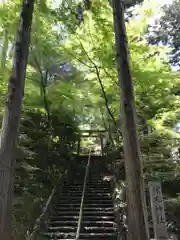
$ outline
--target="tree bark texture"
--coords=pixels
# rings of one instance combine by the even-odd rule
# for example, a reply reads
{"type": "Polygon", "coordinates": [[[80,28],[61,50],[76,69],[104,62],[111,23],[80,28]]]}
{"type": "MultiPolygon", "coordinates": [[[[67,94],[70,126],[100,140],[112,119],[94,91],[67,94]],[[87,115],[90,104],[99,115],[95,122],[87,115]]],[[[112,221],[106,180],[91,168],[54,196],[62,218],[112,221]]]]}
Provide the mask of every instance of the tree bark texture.
{"type": "Polygon", "coordinates": [[[12,201],[13,181],[13,177],[15,161],[15,155],[17,143],[19,128],[21,109],[24,91],[24,86],[29,48],[32,19],[34,4],[34,0],[23,0],[21,13],[20,16],[20,24],[18,29],[16,42],[15,46],[12,73],[9,79],[8,87],[8,91],[4,113],[2,127],[1,131],[0,146],[0,239],[4,240],[8,240],[12,239],[12,201]]]}
{"type": "Polygon", "coordinates": [[[149,238],[147,219],[147,214],[145,198],[143,174],[141,164],[141,160],[140,147],[137,130],[136,121],[136,113],[134,95],[133,85],[131,73],[129,56],[128,49],[128,44],[125,26],[124,15],[124,8],[122,0],[113,0],[112,3],[113,8],[114,24],[116,45],[117,55],[117,60],[118,76],[120,92],[121,111],[123,118],[123,123],[122,130],[124,146],[125,167],[126,173],[127,194],[128,216],[128,231],[127,240],[148,240],[149,238]]]}

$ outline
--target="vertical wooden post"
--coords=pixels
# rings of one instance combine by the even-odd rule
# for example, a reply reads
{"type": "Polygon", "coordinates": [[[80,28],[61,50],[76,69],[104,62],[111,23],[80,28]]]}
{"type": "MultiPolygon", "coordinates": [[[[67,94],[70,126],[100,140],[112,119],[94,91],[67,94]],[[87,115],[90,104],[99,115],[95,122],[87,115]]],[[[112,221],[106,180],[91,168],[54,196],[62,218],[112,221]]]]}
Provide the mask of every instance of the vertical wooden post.
{"type": "Polygon", "coordinates": [[[78,140],[77,150],[77,154],[79,157],[80,153],[81,142],[81,138],[80,136],[78,140]]]}
{"type": "Polygon", "coordinates": [[[104,155],[104,151],[103,140],[103,135],[100,134],[100,141],[101,147],[101,151],[102,157],[104,155]]]}
{"type": "Polygon", "coordinates": [[[149,186],[150,198],[152,214],[153,225],[155,237],[155,239],[160,240],[168,240],[168,236],[166,227],[165,223],[166,221],[165,219],[164,204],[162,195],[161,184],[159,181],[152,181],[154,182],[149,182],[149,186]]]}

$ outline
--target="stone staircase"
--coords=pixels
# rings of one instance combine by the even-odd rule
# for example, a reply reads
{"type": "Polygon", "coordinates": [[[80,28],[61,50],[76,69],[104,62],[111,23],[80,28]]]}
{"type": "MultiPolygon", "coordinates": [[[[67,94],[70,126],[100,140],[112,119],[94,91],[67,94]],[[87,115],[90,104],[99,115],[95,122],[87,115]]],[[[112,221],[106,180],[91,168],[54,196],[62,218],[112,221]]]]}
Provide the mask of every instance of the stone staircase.
{"type": "MultiPolygon", "coordinates": [[[[84,201],[82,211],[82,218],[79,235],[78,239],[105,240],[113,240],[117,239],[117,235],[114,212],[113,207],[113,203],[111,195],[110,182],[103,180],[104,176],[102,167],[99,161],[94,158],[90,165],[87,183],[85,191],[84,201]]],[[[73,177],[72,182],[69,184],[65,185],[63,192],[60,197],[57,203],[54,207],[54,210],[47,223],[46,231],[44,231],[38,239],[46,239],[57,240],[64,239],[69,240],[76,239],[76,235],[78,224],[82,194],[84,180],[85,170],[85,164],[81,165],[81,166],[73,177]]]]}

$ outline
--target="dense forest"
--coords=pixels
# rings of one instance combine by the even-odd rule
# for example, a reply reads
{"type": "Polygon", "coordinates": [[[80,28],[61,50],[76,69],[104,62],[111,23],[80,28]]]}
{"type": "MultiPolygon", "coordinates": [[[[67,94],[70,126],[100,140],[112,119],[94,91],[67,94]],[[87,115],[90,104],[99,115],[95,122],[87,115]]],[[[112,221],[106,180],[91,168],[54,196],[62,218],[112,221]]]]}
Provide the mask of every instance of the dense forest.
{"type": "MultiPolygon", "coordinates": [[[[21,62],[19,70],[23,79],[24,68],[26,72],[22,109],[20,117],[19,137],[16,158],[14,180],[14,191],[12,201],[12,213],[13,239],[22,240],[32,229],[34,224],[58,179],[64,172],[76,152],[80,131],[84,129],[106,129],[108,133],[105,140],[104,153],[116,177],[124,181],[122,169],[115,162],[123,151],[123,138],[121,133],[123,126],[123,118],[120,109],[120,98],[116,57],[115,34],[113,20],[113,7],[111,1],[99,0],[86,0],[82,1],[68,0],[55,1],[45,0],[38,0],[34,5],[30,39],[24,42],[24,49],[29,49],[27,68],[21,62]]],[[[143,167],[143,174],[146,188],[148,181],[156,179],[161,180],[165,204],[168,231],[173,232],[180,236],[180,167],[179,163],[180,157],[180,75],[179,71],[180,61],[180,0],[175,0],[165,6],[162,1],[150,1],[126,1],[124,12],[130,58],[130,65],[134,88],[137,119],[137,128],[139,137],[143,167]]],[[[11,76],[14,65],[14,58],[17,47],[17,30],[19,26],[19,18],[23,1],[18,0],[10,1],[0,1],[0,118],[2,122],[1,132],[3,137],[4,128],[8,128],[8,124],[5,120],[6,104],[12,110],[7,99],[8,82],[11,76]]],[[[83,139],[81,143],[84,153],[88,152],[89,146],[93,145],[90,139],[83,139]]],[[[0,148],[0,169],[3,165],[3,147],[1,143],[0,148]]],[[[0,209],[1,224],[3,212],[1,204],[0,209]]],[[[28,37],[28,27],[24,37],[28,37]]],[[[9,142],[9,152],[13,148],[9,142]]],[[[3,182],[3,176],[0,176],[0,181],[3,182]]],[[[10,128],[13,132],[13,123],[10,128]]],[[[26,19],[24,27],[28,23],[26,19]]],[[[16,57],[22,55],[17,53],[16,57]]]]}

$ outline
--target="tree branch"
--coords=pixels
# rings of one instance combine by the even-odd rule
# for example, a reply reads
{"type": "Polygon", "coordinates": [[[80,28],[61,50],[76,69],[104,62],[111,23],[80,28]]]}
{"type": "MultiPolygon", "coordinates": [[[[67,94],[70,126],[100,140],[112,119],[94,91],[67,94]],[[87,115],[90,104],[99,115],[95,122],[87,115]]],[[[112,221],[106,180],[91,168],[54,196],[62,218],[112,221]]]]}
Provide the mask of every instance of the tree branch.
{"type": "Polygon", "coordinates": [[[101,69],[103,69],[107,76],[111,78],[114,83],[119,87],[118,82],[114,80],[113,76],[111,76],[111,73],[110,75],[104,67],[101,69]]]}
{"type": "MultiPolygon", "coordinates": [[[[50,115],[50,111],[48,102],[47,97],[46,86],[47,88],[47,83],[45,83],[45,81],[43,73],[39,62],[36,55],[34,55],[34,59],[36,64],[41,77],[41,89],[43,93],[44,106],[47,116],[48,124],[49,128],[51,124],[50,123],[51,119],[50,115]]],[[[47,79],[47,70],[45,75],[46,81],[47,79]]]]}
{"type": "Polygon", "coordinates": [[[79,39],[79,42],[84,52],[89,60],[93,66],[95,70],[100,86],[102,91],[105,102],[105,105],[108,113],[111,118],[112,119],[115,126],[117,125],[116,122],[116,121],[108,105],[108,101],[106,93],[100,76],[100,71],[98,67],[93,61],[88,54],[83,45],[81,41],[79,39]]]}
{"type": "Polygon", "coordinates": [[[100,76],[100,71],[96,65],[94,66],[96,70],[96,73],[99,83],[101,87],[102,92],[104,97],[106,108],[108,112],[108,114],[109,114],[113,121],[115,126],[116,126],[116,121],[109,107],[108,102],[107,96],[102,82],[100,76]]]}
{"type": "MultiPolygon", "coordinates": [[[[118,82],[114,80],[114,78],[109,74],[105,68],[106,67],[101,67],[109,78],[111,78],[114,83],[119,87],[118,82]]],[[[88,30],[89,36],[91,40],[92,45],[96,46],[96,45],[93,40],[90,30],[91,29],[88,29],[89,31],[88,30]]],[[[99,59],[100,61],[102,60],[100,59],[99,59]]],[[[100,67],[99,66],[99,68],[100,68],[100,67]]]]}
{"type": "Polygon", "coordinates": [[[114,148],[115,148],[115,146],[113,138],[111,134],[110,128],[110,124],[109,127],[107,127],[104,117],[103,111],[100,107],[100,111],[101,113],[102,119],[105,129],[108,129],[108,135],[111,142],[114,148]]]}
{"type": "Polygon", "coordinates": [[[91,69],[93,68],[93,67],[87,64],[76,56],[77,55],[72,54],[68,49],[62,46],[63,49],[71,56],[81,63],[85,66],[91,69]]]}

